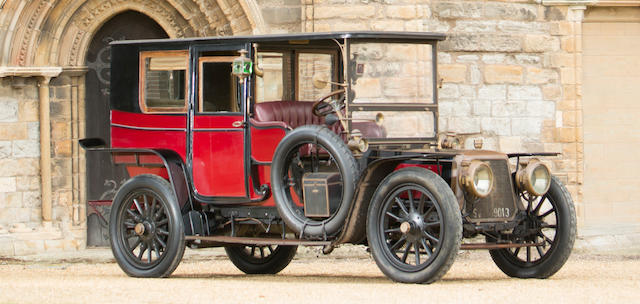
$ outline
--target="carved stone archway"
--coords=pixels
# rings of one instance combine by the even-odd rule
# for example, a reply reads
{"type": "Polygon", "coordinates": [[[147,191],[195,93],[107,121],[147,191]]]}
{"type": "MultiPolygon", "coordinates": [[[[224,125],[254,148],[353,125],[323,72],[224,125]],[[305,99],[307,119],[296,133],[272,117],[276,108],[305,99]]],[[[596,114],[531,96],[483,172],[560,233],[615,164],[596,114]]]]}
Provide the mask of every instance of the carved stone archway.
{"type": "Polygon", "coordinates": [[[84,156],[76,141],[84,135],[85,116],[84,118],[86,55],[90,44],[96,32],[112,17],[126,11],[136,11],[148,16],[161,26],[171,38],[203,36],[235,35],[268,32],[255,0],[15,0],[4,3],[0,10],[0,77],[36,77],[39,81],[40,132],[42,223],[50,227],[52,222],[66,222],[78,230],[77,238],[82,239],[84,235],[85,211],[84,156]]]}

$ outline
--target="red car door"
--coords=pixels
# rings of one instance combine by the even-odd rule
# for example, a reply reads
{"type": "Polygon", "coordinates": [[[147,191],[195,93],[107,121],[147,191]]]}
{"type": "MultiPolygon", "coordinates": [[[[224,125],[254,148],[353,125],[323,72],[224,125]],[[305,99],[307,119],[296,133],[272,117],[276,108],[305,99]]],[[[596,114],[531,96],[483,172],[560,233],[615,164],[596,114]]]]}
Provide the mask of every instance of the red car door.
{"type": "Polygon", "coordinates": [[[228,55],[210,56],[199,56],[192,64],[196,64],[198,74],[196,78],[197,88],[191,127],[191,166],[194,189],[199,196],[211,197],[246,198],[248,194],[246,155],[245,151],[246,125],[242,108],[242,100],[237,78],[232,75],[232,63],[234,56],[228,55]]]}

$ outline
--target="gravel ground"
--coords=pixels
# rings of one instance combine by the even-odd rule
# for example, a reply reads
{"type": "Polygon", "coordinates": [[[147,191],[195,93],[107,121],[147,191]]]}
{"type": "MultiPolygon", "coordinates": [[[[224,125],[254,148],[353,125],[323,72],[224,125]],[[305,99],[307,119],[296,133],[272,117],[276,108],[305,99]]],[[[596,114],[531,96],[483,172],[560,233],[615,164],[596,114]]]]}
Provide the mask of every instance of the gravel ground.
{"type": "Polygon", "coordinates": [[[447,276],[432,285],[396,284],[384,277],[362,247],[351,246],[337,249],[332,255],[323,256],[313,249],[302,248],[292,263],[278,275],[244,275],[227,260],[222,249],[188,250],[181,264],[170,279],[139,279],[127,277],[114,262],[109,249],[95,249],[72,253],[52,254],[15,259],[0,258],[0,303],[118,303],[129,302],[152,303],[204,302],[227,303],[346,303],[407,303],[411,302],[492,303],[518,302],[535,303],[593,303],[640,303],[640,256],[574,254],[561,271],[548,280],[526,280],[509,278],[497,269],[485,251],[461,252],[447,276]]]}

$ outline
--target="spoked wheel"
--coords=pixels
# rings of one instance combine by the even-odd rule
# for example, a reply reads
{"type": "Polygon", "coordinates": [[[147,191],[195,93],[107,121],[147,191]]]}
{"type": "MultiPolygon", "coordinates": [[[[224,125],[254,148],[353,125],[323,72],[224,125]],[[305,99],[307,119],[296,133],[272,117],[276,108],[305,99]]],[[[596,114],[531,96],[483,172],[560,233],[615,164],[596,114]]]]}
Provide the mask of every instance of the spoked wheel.
{"type": "Polygon", "coordinates": [[[283,246],[269,245],[265,246],[251,245],[246,246],[229,246],[224,248],[229,258],[236,267],[247,274],[276,274],[285,268],[291,261],[295,255],[297,250],[297,246],[283,246]]]}
{"type": "MultiPolygon", "coordinates": [[[[521,225],[520,231],[514,231],[520,234],[515,241],[519,243],[531,244],[531,247],[490,250],[491,256],[497,266],[506,274],[512,277],[525,278],[546,278],[554,274],[564,265],[571,253],[575,239],[576,231],[576,218],[575,211],[571,197],[567,190],[557,178],[553,177],[548,192],[543,196],[534,198],[523,195],[527,207],[526,216],[521,225]]],[[[495,241],[495,237],[487,236],[488,242],[495,241]]]]}
{"type": "Polygon", "coordinates": [[[322,239],[336,234],[341,229],[348,214],[353,196],[358,175],[357,164],[351,152],[340,137],[325,127],[313,125],[307,125],[299,127],[287,134],[279,144],[274,154],[271,170],[272,191],[279,212],[287,226],[303,237],[313,239],[322,239]],[[334,191],[327,196],[329,215],[307,215],[304,204],[303,177],[310,173],[326,173],[334,191]]]}
{"type": "Polygon", "coordinates": [[[133,178],[123,185],[114,198],[110,221],[111,247],[116,260],[126,274],[136,277],[167,277],[175,270],[181,259],[185,248],[183,223],[179,207],[171,186],[166,180],[154,175],[141,175],[133,178]]]}
{"type": "Polygon", "coordinates": [[[411,283],[431,283],[445,274],[452,265],[460,245],[462,228],[459,207],[451,190],[444,180],[433,172],[420,168],[406,168],[395,172],[387,177],[378,187],[369,207],[367,230],[367,235],[373,256],[378,266],[384,274],[396,281],[411,283]]]}

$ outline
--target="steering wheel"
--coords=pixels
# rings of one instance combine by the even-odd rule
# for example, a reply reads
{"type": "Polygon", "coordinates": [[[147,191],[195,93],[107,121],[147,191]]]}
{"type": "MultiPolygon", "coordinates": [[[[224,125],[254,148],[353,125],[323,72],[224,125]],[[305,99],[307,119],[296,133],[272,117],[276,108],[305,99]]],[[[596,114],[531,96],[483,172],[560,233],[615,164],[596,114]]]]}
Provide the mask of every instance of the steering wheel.
{"type": "MultiPolygon", "coordinates": [[[[345,93],[345,89],[341,89],[332,92],[325,96],[320,98],[313,104],[312,111],[313,114],[319,117],[323,117],[327,115],[335,112],[336,110],[331,104],[325,101],[331,97],[338,96],[345,93]]],[[[337,109],[342,109],[344,106],[344,98],[339,98],[337,102],[339,103],[337,109]]]]}

